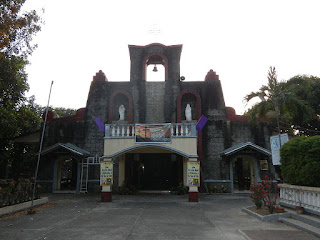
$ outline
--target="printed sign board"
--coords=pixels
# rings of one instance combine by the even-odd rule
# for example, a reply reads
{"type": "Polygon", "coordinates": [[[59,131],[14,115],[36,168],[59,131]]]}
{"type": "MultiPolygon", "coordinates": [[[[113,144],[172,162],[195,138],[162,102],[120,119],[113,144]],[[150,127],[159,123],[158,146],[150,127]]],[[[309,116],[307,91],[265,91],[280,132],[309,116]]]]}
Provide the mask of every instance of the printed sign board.
{"type": "Polygon", "coordinates": [[[268,161],[266,160],[260,160],[260,169],[263,170],[268,170],[268,161]]]}
{"type": "Polygon", "coordinates": [[[198,162],[188,162],[187,165],[187,186],[200,186],[200,163],[198,162]]]}
{"type": "Polygon", "coordinates": [[[171,142],[171,135],[170,128],[171,124],[136,124],[135,127],[135,131],[136,143],[156,143],[171,142]]]}
{"type": "Polygon", "coordinates": [[[282,146],[289,141],[289,139],[288,134],[281,134],[279,138],[279,135],[271,136],[270,139],[271,151],[272,155],[272,159],[273,165],[281,165],[280,160],[280,148],[282,146]],[[281,142],[281,146],[280,147],[280,142],[281,142]]]}
{"type": "Polygon", "coordinates": [[[109,161],[105,161],[100,163],[100,184],[101,186],[106,185],[112,185],[113,183],[113,163],[109,161]]]}

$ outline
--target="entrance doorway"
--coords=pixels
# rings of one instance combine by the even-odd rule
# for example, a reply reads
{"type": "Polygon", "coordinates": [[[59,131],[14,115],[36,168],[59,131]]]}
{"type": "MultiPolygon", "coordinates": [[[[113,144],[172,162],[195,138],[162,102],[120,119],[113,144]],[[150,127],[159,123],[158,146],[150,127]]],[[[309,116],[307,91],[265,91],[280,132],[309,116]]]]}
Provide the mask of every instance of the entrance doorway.
{"type": "Polygon", "coordinates": [[[234,191],[240,191],[238,192],[249,191],[250,189],[250,185],[255,183],[254,182],[255,177],[254,174],[254,167],[253,160],[251,159],[236,158],[233,162],[233,171],[234,187],[234,191]]]}
{"type": "Polygon", "coordinates": [[[126,154],[126,167],[125,172],[126,176],[126,180],[130,185],[134,185],[136,189],[141,190],[172,190],[172,188],[178,186],[179,183],[183,181],[183,161],[182,156],[175,154],[163,154],[159,153],[155,154],[148,153],[146,154],[126,154]]]}
{"type": "Polygon", "coordinates": [[[67,159],[58,160],[57,165],[56,186],[56,190],[65,191],[74,191],[76,190],[77,176],[77,162],[75,159],[71,158],[67,158],[67,159]]]}

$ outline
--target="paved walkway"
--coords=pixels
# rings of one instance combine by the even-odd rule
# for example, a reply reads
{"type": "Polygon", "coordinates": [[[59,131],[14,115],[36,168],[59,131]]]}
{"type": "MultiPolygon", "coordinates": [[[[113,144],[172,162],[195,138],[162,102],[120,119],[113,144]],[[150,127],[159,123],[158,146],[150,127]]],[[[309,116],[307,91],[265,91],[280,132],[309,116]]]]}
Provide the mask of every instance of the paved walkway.
{"type": "Polygon", "coordinates": [[[6,240],[13,239],[21,239],[25,240],[34,239],[75,239],[79,240],[86,239],[92,239],[96,240],[103,239],[127,239],[152,240],[161,239],[165,240],[176,239],[223,239],[241,240],[248,239],[258,240],[267,239],[279,240],[288,239],[292,240],[309,239],[319,239],[313,236],[281,223],[268,223],[262,222],[241,211],[241,207],[253,205],[248,196],[224,194],[216,195],[200,195],[199,203],[189,203],[186,195],[182,196],[170,195],[144,195],[122,196],[113,195],[113,203],[101,203],[99,195],[59,195],[49,195],[49,201],[56,205],[38,210],[35,215],[22,214],[0,219],[0,239],[6,240]]]}

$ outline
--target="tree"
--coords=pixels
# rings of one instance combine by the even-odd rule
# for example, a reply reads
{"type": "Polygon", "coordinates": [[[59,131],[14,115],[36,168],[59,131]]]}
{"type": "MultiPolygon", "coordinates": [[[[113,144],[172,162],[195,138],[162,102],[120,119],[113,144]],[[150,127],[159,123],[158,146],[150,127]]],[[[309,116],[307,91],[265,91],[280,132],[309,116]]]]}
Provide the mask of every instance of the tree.
{"type": "MultiPolygon", "coordinates": [[[[40,119],[32,103],[33,99],[26,100],[25,93],[29,88],[27,81],[27,75],[25,72],[25,67],[28,63],[28,57],[37,46],[31,43],[33,36],[40,30],[41,20],[35,11],[21,13],[21,8],[26,0],[0,0],[0,91],[0,168],[4,168],[17,159],[17,149],[14,149],[14,145],[12,139],[16,137],[39,128],[40,126],[40,119]]],[[[24,147],[21,151],[25,151],[24,147]]]]}
{"type": "Polygon", "coordinates": [[[51,110],[59,116],[57,117],[64,117],[71,116],[76,114],[76,109],[67,108],[59,107],[51,107],[50,110],[51,110]]]}
{"type": "MultiPolygon", "coordinates": [[[[56,114],[58,118],[66,117],[70,116],[75,115],[77,110],[75,109],[69,108],[57,107],[49,106],[48,110],[51,111],[56,114]]],[[[45,113],[46,110],[46,106],[42,106],[37,104],[33,102],[33,106],[35,109],[38,115],[41,116],[45,113]]]]}
{"type": "Polygon", "coordinates": [[[292,127],[298,135],[307,135],[305,136],[319,135],[320,131],[320,78],[314,76],[302,75],[297,75],[288,80],[285,84],[285,87],[287,91],[292,93],[300,99],[306,102],[308,106],[312,108],[312,114],[309,121],[303,121],[303,116],[300,111],[295,111],[293,115],[293,123],[292,127]]]}
{"type": "Polygon", "coordinates": [[[295,92],[290,92],[290,90],[285,82],[278,82],[277,77],[276,71],[274,67],[270,67],[268,74],[268,85],[263,85],[258,92],[252,92],[244,97],[245,101],[248,102],[254,98],[259,97],[261,101],[249,109],[246,114],[249,118],[251,122],[261,121],[265,121],[272,122],[276,126],[278,131],[281,132],[281,125],[282,127],[282,131],[288,131],[292,125],[299,122],[304,124],[308,123],[313,118],[314,112],[312,108],[308,104],[305,100],[298,97],[295,92]]]}
{"type": "Polygon", "coordinates": [[[33,11],[21,13],[21,9],[26,0],[0,0],[0,58],[3,54],[12,55],[22,55],[26,56],[32,53],[32,52],[38,45],[32,45],[31,42],[33,37],[41,28],[42,23],[40,18],[36,11],[33,11]]]}

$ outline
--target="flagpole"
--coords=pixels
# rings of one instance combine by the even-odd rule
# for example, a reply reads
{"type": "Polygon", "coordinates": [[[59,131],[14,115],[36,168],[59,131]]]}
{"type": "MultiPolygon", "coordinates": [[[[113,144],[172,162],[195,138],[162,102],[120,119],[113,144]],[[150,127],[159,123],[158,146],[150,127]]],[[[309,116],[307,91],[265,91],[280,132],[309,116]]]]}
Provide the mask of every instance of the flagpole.
{"type": "Polygon", "coordinates": [[[50,87],[49,95],[46,109],[44,122],[42,132],[40,144],[38,156],[37,163],[34,180],[34,184],[33,188],[32,199],[31,206],[28,212],[28,214],[34,214],[35,212],[33,209],[35,193],[37,177],[38,173],[39,166],[41,155],[43,142],[45,130],[47,118],[49,106],[49,104],[51,93],[53,82],[52,80],[50,87]]]}

